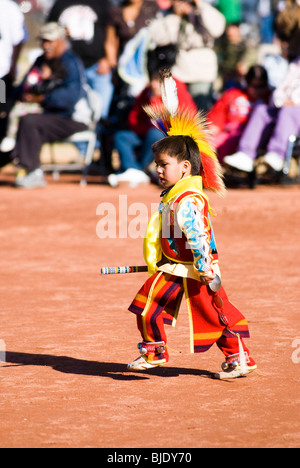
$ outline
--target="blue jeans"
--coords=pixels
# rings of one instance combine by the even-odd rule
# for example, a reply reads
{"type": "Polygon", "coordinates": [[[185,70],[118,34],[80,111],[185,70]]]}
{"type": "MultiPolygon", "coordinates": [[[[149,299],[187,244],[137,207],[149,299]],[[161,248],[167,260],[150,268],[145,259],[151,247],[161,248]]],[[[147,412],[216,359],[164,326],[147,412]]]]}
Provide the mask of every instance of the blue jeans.
{"type": "Polygon", "coordinates": [[[102,108],[101,117],[105,119],[108,115],[113,95],[114,89],[112,82],[112,74],[110,73],[103,75],[97,73],[98,64],[96,64],[85,70],[87,82],[92,89],[98,92],[101,97],[102,101],[102,108]]]}
{"type": "MultiPolygon", "coordinates": [[[[109,113],[111,103],[114,91],[114,87],[112,83],[112,72],[104,75],[97,73],[98,64],[94,64],[94,65],[90,67],[85,69],[85,73],[87,82],[90,87],[100,95],[102,103],[101,112],[101,118],[107,118],[109,113]]],[[[88,144],[79,142],[76,145],[79,151],[84,155],[88,144]]],[[[98,149],[101,145],[100,141],[101,129],[100,123],[98,123],[98,141],[96,142],[96,146],[98,149]]]]}
{"type": "Polygon", "coordinates": [[[146,136],[142,138],[132,131],[128,130],[121,130],[117,132],[114,137],[114,147],[119,153],[121,165],[120,170],[122,172],[132,168],[139,170],[144,170],[152,163],[154,158],[152,150],[152,144],[163,138],[163,134],[157,128],[153,128],[148,131],[146,136]],[[136,150],[138,150],[138,156],[136,156],[136,150]]]}
{"type": "Polygon", "coordinates": [[[260,25],[261,43],[264,44],[271,44],[273,43],[274,35],[274,23],[275,15],[272,14],[268,16],[260,18],[260,25]]]}

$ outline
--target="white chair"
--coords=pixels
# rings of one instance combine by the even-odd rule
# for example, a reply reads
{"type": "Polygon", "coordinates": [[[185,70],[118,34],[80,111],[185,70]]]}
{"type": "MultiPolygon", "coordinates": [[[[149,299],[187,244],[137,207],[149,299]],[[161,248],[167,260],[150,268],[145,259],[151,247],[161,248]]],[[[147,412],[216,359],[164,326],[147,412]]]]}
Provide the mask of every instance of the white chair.
{"type": "Polygon", "coordinates": [[[82,171],[82,175],[80,184],[85,187],[86,183],[86,180],[88,172],[88,168],[92,161],[97,137],[97,125],[101,117],[102,105],[101,98],[97,92],[89,88],[88,93],[88,100],[92,113],[91,122],[88,129],[80,132],[75,133],[60,143],[87,143],[86,150],[82,162],[73,162],[65,164],[54,162],[54,156],[53,145],[50,145],[52,162],[48,164],[44,164],[41,168],[46,172],[52,172],[53,179],[57,181],[61,172],[68,171],[82,171]]]}
{"type": "Polygon", "coordinates": [[[283,174],[287,176],[289,173],[292,157],[298,157],[299,159],[299,149],[300,135],[292,135],[289,137],[289,141],[286,155],[285,162],[283,170],[283,174]]]}

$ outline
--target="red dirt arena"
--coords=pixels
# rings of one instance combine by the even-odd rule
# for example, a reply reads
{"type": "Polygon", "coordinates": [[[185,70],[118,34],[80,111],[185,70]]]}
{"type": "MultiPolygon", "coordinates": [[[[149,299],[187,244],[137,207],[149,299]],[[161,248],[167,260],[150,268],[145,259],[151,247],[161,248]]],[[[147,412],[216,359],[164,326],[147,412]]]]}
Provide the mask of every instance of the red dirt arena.
{"type": "MultiPolygon", "coordinates": [[[[5,448],[73,448],[77,447],[118,448],[297,448],[300,444],[299,402],[300,364],[299,265],[300,253],[300,187],[258,186],[255,190],[231,189],[225,199],[210,195],[211,203],[218,215],[213,222],[219,249],[223,283],[230,298],[246,316],[250,324],[251,339],[247,343],[258,365],[258,371],[245,378],[232,381],[212,380],[211,373],[219,370],[223,357],[215,346],[205,354],[189,355],[189,332],[187,312],[183,304],[176,329],[168,327],[169,345],[173,349],[168,366],[137,374],[127,372],[126,364],[138,356],[136,345],[140,338],[133,315],[126,309],[148,274],[143,273],[100,277],[101,266],[142,265],[142,237],[124,236],[124,223],[116,238],[99,239],[99,221],[103,220],[103,207],[115,207],[118,228],[124,212],[119,213],[120,200],[128,206],[128,228],[135,232],[139,229],[134,202],[145,205],[143,224],[152,203],[159,203],[160,189],[154,186],[147,186],[137,189],[121,186],[116,190],[92,181],[84,188],[79,185],[77,176],[63,176],[55,184],[50,176],[47,188],[33,191],[20,191],[12,187],[12,176],[0,174],[1,264],[0,301],[1,325],[0,340],[2,361],[0,365],[1,398],[0,405],[0,447],[5,448]]],[[[114,217],[112,209],[107,216],[108,226],[114,217]]]]}

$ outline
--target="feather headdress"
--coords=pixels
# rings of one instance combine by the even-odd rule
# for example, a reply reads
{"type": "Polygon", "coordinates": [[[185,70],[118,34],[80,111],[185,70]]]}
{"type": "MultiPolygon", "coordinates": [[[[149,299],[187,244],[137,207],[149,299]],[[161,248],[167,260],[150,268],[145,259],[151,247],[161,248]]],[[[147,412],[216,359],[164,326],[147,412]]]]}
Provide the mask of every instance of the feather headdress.
{"type": "Polygon", "coordinates": [[[205,116],[200,112],[196,113],[194,110],[181,108],[178,99],[176,83],[169,70],[160,70],[161,90],[163,105],[151,106],[145,106],[144,110],[150,118],[153,125],[161,131],[166,136],[178,135],[189,136],[195,141],[199,149],[201,156],[201,174],[204,187],[223,195],[225,194],[226,190],[222,175],[222,169],[210,140],[210,136],[207,122],[205,116]]]}

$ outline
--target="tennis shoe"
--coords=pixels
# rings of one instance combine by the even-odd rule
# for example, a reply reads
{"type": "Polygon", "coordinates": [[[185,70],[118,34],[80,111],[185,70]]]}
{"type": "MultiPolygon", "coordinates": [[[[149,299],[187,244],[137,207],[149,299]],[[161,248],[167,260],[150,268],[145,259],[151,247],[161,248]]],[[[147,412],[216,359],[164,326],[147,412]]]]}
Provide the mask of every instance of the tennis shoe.
{"type": "Polygon", "coordinates": [[[43,188],[47,185],[45,180],[43,171],[41,169],[37,169],[31,172],[30,172],[25,175],[17,175],[15,182],[15,186],[18,188],[30,189],[39,188],[43,188]]]}
{"type": "Polygon", "coordinates": [[[267,152],[263,158],[264,162],[275,171],[278,172],[279,172],[283,169],[283,165],[284,161],[282,159],[277,153],[273,152],[267,152]]]}
{"type": "Polygon", "coordinates": [[[226,156],[223,161],[226,165],[238,170],[251,173],[254,169],[254,165],[253,161],[250,156],[243,152],[240,151],[230,156],[226,156]]]}

